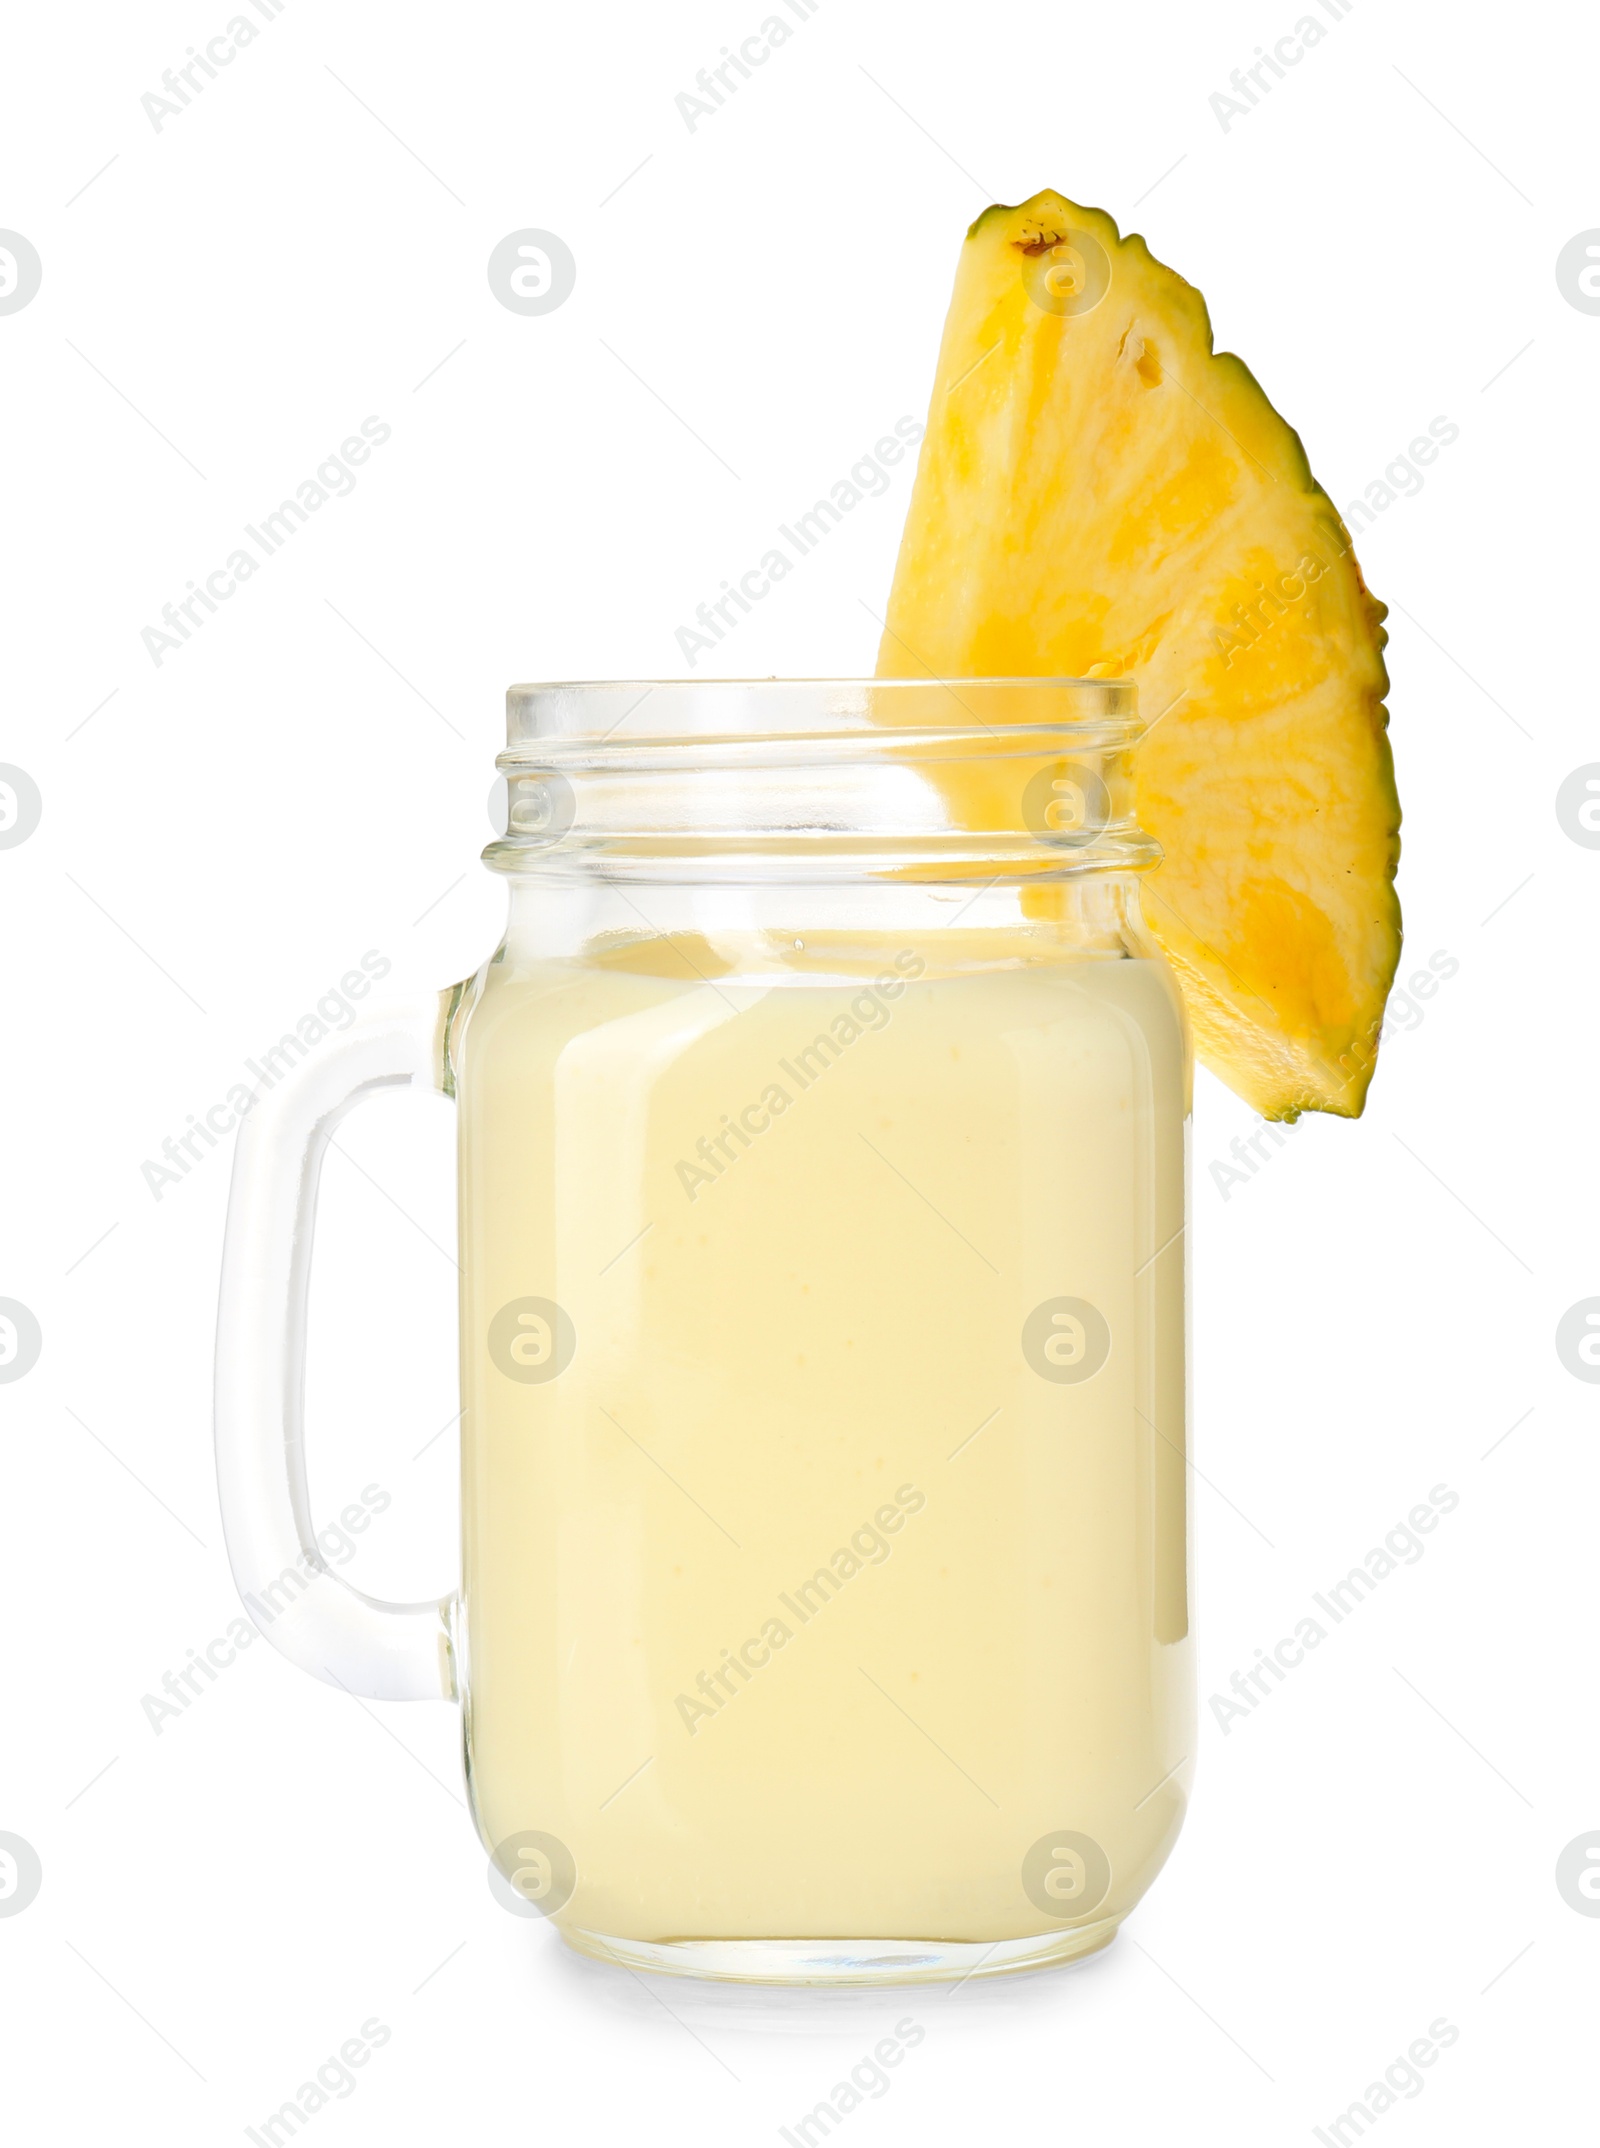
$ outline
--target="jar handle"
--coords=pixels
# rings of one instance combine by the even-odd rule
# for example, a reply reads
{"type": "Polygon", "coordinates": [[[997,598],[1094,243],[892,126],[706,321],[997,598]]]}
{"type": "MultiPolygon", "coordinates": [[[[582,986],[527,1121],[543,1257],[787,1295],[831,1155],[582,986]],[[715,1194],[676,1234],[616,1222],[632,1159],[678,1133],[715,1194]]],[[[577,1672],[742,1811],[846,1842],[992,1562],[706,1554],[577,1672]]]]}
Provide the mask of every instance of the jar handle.
{"type": "Polygon", "coordinates": [[[386,1699],[455,1697],[452,1627],[456,1597],[402,1604],[383,1602],[353,1587],[334,1571],[318,1547],[308,1494],[304,1447],[305,1335],[315,1211],[323,1157],[338,1122],[358,1101],[380,1088],[407,1085],[453,1094],[446,1053],[447,1022],[461,992],[458,986],[422,1004],[363,1020],[261,1093],[239,1125],[228,1208],[219,1303],[215,1390],[216,1455],[223,1530],[235,1583],[258,1629],[299,1666],[357,1696],[386,1699]]]}

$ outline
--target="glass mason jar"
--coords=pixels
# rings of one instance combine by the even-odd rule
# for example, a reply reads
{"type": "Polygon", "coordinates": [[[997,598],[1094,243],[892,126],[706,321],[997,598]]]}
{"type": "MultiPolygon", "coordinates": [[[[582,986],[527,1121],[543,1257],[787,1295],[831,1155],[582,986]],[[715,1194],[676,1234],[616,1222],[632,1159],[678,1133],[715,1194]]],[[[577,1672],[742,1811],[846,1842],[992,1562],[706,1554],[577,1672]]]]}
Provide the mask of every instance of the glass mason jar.
{"type": "Polygon", "coordinates": [[[219,1476],[230,1558],[245,1602],[269,1637],[306,1668],[362,1696],[459,1698],[471,1805],[500,1898],[595,1956],[703,1976],[822,1984],[960,1978],[1063,1960],[1103,1945],[1158,1871],[1179,1830],[1195,1748],[1187,1541],[1184,1239],[1189,1052],[1178,990],[1139,916],[1138,876],[1159,854],[1130,818],[1133,688],[1117,681],[960,681],[536,685],[509,694],[507,832],[485,855],[510,886],[507,934],[478,974],[418,1010],[364,1022],[257,1102],[239,1135],[222,1286],[217,1397],[219,1476]],[[319,1158],[337,1118],[367,1089],[407,1080],[458,1103],[463,1586],[443,1603],[383,1604],[349,1587],[319,1551],[306,1496],[301,1417],[305,1311],[319,1158]]]}

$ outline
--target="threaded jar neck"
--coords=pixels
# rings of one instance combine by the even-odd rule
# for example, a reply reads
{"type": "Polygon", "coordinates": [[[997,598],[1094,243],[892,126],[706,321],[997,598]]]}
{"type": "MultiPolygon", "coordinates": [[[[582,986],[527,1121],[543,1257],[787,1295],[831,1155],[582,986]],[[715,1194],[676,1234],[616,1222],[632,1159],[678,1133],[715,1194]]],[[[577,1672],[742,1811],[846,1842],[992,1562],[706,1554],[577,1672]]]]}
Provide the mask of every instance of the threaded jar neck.
{"type": "Polygon", "coordinates": [[[1159,861],[1159,848],[1134,822],[1131,758],[1139,733],[1133,685],[1119,680],[615,681],[516,687],[508,693],[508,744],[496,763],[507,779],[507,832],[483,853],[494,870],[544,879],[715,882],[1057,880],[1087,873],[1140,871],[1159,861]]]}

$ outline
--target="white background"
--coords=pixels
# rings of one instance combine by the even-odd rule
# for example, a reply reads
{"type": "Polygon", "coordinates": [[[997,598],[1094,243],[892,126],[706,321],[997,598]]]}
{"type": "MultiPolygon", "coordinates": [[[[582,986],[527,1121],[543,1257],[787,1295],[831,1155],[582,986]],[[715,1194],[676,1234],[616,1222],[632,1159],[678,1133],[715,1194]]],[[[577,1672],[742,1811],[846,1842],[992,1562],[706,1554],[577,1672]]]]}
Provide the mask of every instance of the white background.
{"type": "MultiPolygon", "coordinates": [[[[1561,833],[1556,786],[1600,753],[1589,645],[1599,325],[1557,290],[1557,252],[1600,219],[1592,150],[1597,31],[1577,9],[1357,4],[1287,78],[1224,132],[1207,99],[1295,22],[1300,0],[1104,9],[832,0],[693,134],[673,98],[761,21],[767,0],[590,9],[294,1],[159,134],[139,98],[228,20],[231,0],[121,7],[13,11],[0,213],[43,257],[39,297],[1,322],[6,760],[41,788],[39,832],[1,857],[7,1129],[0,1290],[38,1316],[44,1354],[0,1399],[6,1701],[0,1822],[42,1858],[39,1898],[0,1926],[1,2093],[20,2139],[240,2140],[372,2016],[391,2038],[308,2130],[314,2141],[774,2141],[900,2018],[926,2028],[885,2094],[843,2121],[851,2142],[1019,2137],[1284,2143],[1329,2122],[1440,2016],[1460,2037],[1375,2127],[1386,2143],[1578,2137],[1591,2117],[1599,1925],[1557,1894],[1557,1854],[1600,1821],[1593,1689],[1597,1394],[1557,1361],[1558,1317],[1595,1292],[1593,852],[1561,833]],[[369,948],[406,993],[473,970],[498,935],[503,888],[475,864],[509,680],[678,672],[675,630],[904,414],[923,415],[960,235],[981,207],[1051,185],[1105,208],[1198,284],[1342,507],[1441,415],[1461,437],[1357,545],[1389,620],[1409,971],[1442,949],[1460,968],[1385,1054],[1362,1122],[1309,1121],[1225,1202],[1209,1169],[1251,1114],[1202,1076],[1195,1129],[1198,1607],[1203,1699],[1251,1664],[1436,1483],[1461,1503],[1407,1564],[1229,1736],[1205,1707],[1196,1802],[1171,1865],[1110,1952],[1056,1977],[872,1995],[745,1994],[591,1968],[493,1902],[460,1796],[457,1718],[445,1705],[358,1706],[257,1645],[157,1736],[140,1701],[238,1615],[214,1508],[208,1365],[228,1157],[209,1153],[157,1201],[140,1169],[369,948]],[[371,414],[393,428],[360,477],[158,668],[140,634],[371,414]],[[527,225],[559,233],[579,263],[574,296],[532,320],[496,304],[484,271],[493,244],[527,225]]],[[[351,1121],[329,1166],[314,1304],[311,1435],[319,1514],[375,1482],[393,1495],[348,1572],[378,1594],[436,1594],[455,1576],[450,1115],[403,1096],[351,1121]]],[[[718,651],[742,673],[869,671],[910,475],[906,465],[718,651]]]]}

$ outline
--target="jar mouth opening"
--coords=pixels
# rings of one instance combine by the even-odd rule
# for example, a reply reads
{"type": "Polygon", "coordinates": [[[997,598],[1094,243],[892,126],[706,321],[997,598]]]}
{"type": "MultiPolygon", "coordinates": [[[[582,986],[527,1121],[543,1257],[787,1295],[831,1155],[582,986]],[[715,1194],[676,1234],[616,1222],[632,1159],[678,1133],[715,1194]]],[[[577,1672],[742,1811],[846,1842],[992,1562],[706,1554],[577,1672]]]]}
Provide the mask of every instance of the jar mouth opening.
{"type": "Polygon", "coordinates": [[[716,764],[730,748],[741,765],[788,744],[805,760],[853,760],[878,748],[904,758],[914,733],[940,758],[965,737],[974,749],[1025,751],[1042,730],[1070,731],[1076,743],[1108,750],[1130,746],[1139,736],[1135,686],[1125,679],[985,678],[626,680],[515,684],[507,692],[507,745],[498,762],[504,771],[533,762],[548,766],[638,765],[640,759],[699,752],[716,764]]]}
{"type": "Polygon", "coordinates": [[[508,691],[508,744],[497,760],[505,782],[506,833],[483,854],[495,870],[544,878],[705,881],[1022,880],[1145,870],[1161,853],[1134,820],[1131,751],[1140,734],[1134,684],[1123,679],[899,679],[556,682],[508,691]]]}

